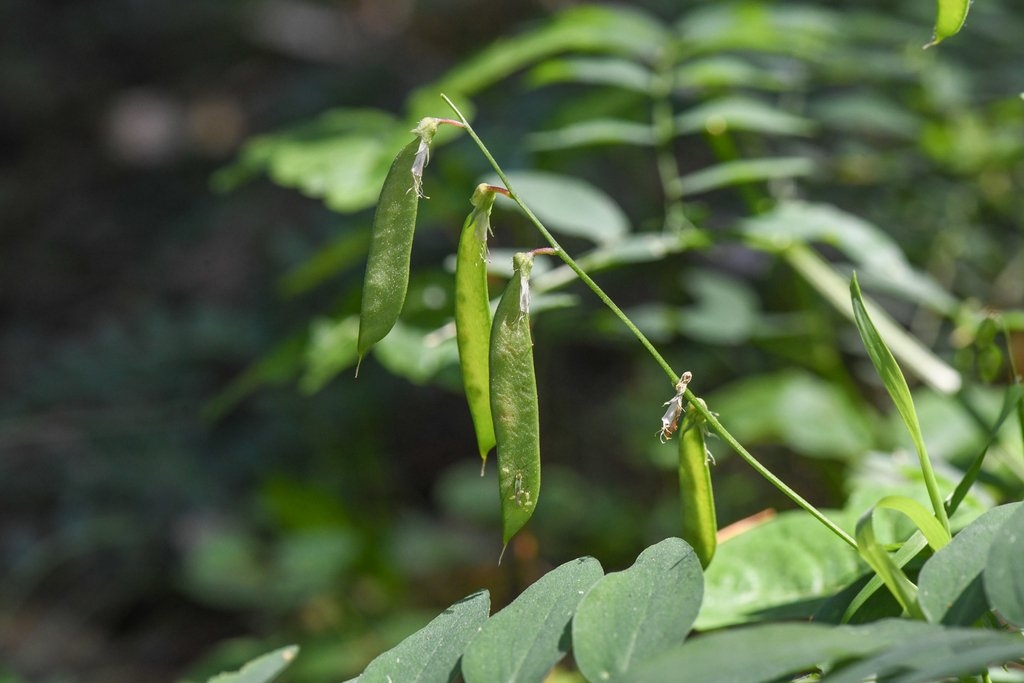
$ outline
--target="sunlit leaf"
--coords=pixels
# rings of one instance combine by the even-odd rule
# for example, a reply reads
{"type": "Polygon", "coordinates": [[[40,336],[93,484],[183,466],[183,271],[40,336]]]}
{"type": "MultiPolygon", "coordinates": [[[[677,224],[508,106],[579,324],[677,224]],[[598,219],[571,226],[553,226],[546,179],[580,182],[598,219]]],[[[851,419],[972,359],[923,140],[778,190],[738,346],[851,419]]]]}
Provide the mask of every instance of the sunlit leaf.
{"type": "Polygon", "coordinates": [[[937,16],[932,40],[923,47],[931,47],[952,36],[959,32],[966,20],[970,5],[972,0],[937,0],[937,16]]]}
{"type": "Polygon", "coordinates": [[[701,603],[703,588],[700,562],[692,548],[681,539],[669,538],[643,551],[633,566],[626,570],[608,574],[594,585],[580,604],[572,623],[573,654],[579,670],[591,681],[634,681],[633,672],[651,657],[683,641],[690,630],[701,603]]]}
{"type": "Polygon", "coordinates": [[[654,75],[650,69],[636,62],[619,58],[564,58],[544,62],[530,72],[530,78],[537,85],[568,82],[617,87],[642,93],[649,93],[654,75]]]}
{"type": "Polygon", "coordinates": [[[706,588],[704,602],[695,627],[701,630],[771,618],[796,618],[809,616],[825,598],[846,585],[864,571],[857,552],[804,512],[784,512],[771,520],[718,545],[716,556],[705,575],[706,588]]]}
{"type": "Polygon", "coordinates": [[[509,605],[491,617],[466,648],[461,665],[462,674],[467,683],[489,683],[495,681],[540,681],[569,649],[568,629],[572,616],[587,590],[604,575],[599,562],[592,558],[580,558],[566,563],[550,571],[528,588],[509,605]]]}
{"type": "Polygon", "coordinates": [[[288,646],[266,654],[249,662],[237,672],[221,674],[210,679],[207,683],[270,683],[293,661],[299,649],[297,646],[288,646]]]}
{"type": "Polygon", "coordinates": [[[465,646],[487,620],[490,607],[490,600],[488,591],[479,591],[451,605],[422,629],[411,635],[392,649],[380,655],[371,662],[357,680],[361,683],[432,683],[454,680],[458,673],[458,663],[465,646]]]}
{"type": "Polygon", "coordinates": [[[788,178],[810,176],[815,172],[816,166],[812,160],[804,157],[782,157],[761,159],[744,159],[722,162],[679,178],[674,187],[682,196],[692,195],[736,185],[788,178]]]}
{"type": "MultiPolygon", "coordinates": [[[[518,193],[534,213],[553,231],[584,238],[599,243],[610,243],[622,239],[630,230],[628,218],[611,197],[592,185],[579,179],[552,173],[535,171],[520,171],[508,173],[511,189],[518,193]]],[[[496,204],[508,208],[512,200],[499,196],[496,204]]],[[[501,181],[495,177],[489,177],[483,181],[498,185],[501,181]]]]}
{"type": "Polygon", "coordinates": [[[571,124],[559,129],[539,132],[530,135],[528,139],[530,147],[536,150],[551,150],[610,144],[623,144],[639,146],[651,146],[655,144],[655,137],[652,127],[647,124],[611,119],[596,119],[571,124]]]}
{"type": "Polygon", "coordinates": [[[807,136],[814,131],[816,124],[811,120],[790,113],[754,98],[739,96],[726,96],[700,104],[687,110],[675,118],[676,133],[684,135],[699,132],[718,134],[734,131],[749,131],[772,135],[784,135],[807,136]]]}

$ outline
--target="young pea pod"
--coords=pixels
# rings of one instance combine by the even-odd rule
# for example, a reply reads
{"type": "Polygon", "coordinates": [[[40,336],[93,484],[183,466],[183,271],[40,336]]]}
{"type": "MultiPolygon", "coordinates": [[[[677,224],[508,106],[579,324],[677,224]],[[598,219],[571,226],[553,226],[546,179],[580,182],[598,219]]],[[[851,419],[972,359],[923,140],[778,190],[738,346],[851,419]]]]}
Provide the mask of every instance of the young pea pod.
{"type": "Polygon", "coordinates": [[[422,195],[422,174],[429,157],[429,146],[441,120],[427,117],[413,131],[418,137],[404,147],[395,159],[383,184],[373,222],[362,296],[357,351],[360,360],[371,347],[389,333],[398,319],[405,301],[409,280],[411,251],[419,199],[422,195]]]}
{"type": "Polygon", "coordinates": [[[679,460],[678,469],[682,507],[682,537],[693,547],[703,567],[707,568],[715,552],[717,543],[717,524],[709,465],[714,461],[706,444],[707,429],[704,416],[692,409],[686,412],[679,439],[679,460]]]}
{"type": "Polygon", "coordinates": [[[514,273],[503,294],[496,311],[490,339],[489,367],[490,373],[490,403],[496,439],[503,542],[507,546],[509,541],[526,523],[532,515],[538,498],[540,483],[539,411],[533,359],[528,305],[529,297],[529,279],[534,257],[532,253],[517,253],[513,259],[514,273]]]}
{"type": "Polygon", "coordinates": [[[489,452],[496,443],[489,396],[489,347],[491,331],[491,319],[486,268],[486,242],[490,227],[490,215],[497,192],[505,190],[485,184],[479,184],[471,199],[474,209],[464,223],[458,246],[455,280],[455,321],[460,364],[465,392],[473,423],[481,459],[481,476],[489,452]]]}

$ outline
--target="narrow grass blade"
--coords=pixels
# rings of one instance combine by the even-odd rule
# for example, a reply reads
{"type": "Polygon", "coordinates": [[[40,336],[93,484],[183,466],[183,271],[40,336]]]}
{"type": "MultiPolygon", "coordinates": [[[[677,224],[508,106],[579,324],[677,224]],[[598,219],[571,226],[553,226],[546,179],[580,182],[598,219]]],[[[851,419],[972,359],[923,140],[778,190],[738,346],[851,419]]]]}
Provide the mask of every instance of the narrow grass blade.
{"type": "Polygon", "coordinates": [[[911,394],[905,378],[896,361],[878,332],[869,315],[855,273],[850,284],[850,291],[855,321],[869,356],[884,385],[909,431],[918,454],[920,465],[928,493],[936,518],[945,530],[947,538],[949,534],[949,523],[946,511],[926,448],[911,394]]]}

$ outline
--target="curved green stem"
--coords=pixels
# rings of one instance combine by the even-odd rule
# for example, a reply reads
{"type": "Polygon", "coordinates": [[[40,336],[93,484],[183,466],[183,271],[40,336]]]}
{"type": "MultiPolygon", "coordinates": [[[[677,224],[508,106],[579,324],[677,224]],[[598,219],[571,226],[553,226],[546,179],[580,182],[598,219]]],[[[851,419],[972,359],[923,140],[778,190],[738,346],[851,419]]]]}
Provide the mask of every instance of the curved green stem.
{"type": "MultiPolygon", "coordinates": [[[[447,96],[441,95],[443,99],[455,113],[468,133],[504,184],[509,196],[520,208],[562,260],[629,329],[666,373],[674,386],[680,378],[643,333],[559,244],[554,237],[514,190],[503,170],[457,106],[447,96]]],[[[814,517],[850,546],[856,548],[856,540],[759,462],[736,440],[698,398],[687,388],[685,395],[692,408],[702,415],[710,428],[756,471],[791,500],[814,517]]]]}

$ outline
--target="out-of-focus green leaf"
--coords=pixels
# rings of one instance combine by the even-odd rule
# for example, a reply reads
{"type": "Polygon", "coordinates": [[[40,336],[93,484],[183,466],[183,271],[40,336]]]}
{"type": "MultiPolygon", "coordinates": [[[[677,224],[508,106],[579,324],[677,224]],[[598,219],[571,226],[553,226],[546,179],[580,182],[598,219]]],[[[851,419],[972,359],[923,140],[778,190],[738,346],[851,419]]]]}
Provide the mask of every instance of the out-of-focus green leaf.
{"type": "Polygon", "coordinates": [[[630,569],[607,575],[593,586],[580,603],[572,623],[573,655],[579,669],[590,681],[634,681],[633,672],[651,657],[683,641],[690,630],[701,604],[703,585],[700,562],[692,548],[680,538],[669,538],[644,550],[630,569]]]}
{"type": "Polygon", "coordinates": [[[436,115],[438,93],[444,92],[458,101],[487,87],[534,63],[554,55],[567,52],[590,52],[626,56],[652,63],[671,37],[669,29],[653,17],[635,8],[589,5],[569,9],[535,30],[497,41],[476,56],[453,69],[440,81],[420,89],[409,100],[410,121],[422,116],[436,115]]]}
{"type": "Polygon", "coordinates": [[[675,118],[675,126],[677,134],[683,135],[701,132],[713,134],[721,134],[732,131],[749,131],[772,135],[782,135],[805,136],[812,134],[816,126],[814,121],[790,113],[754,98],[730,95],[706,102],[689,109],[675,118]]]}
{"type": "Polygon", "coordinates": [[[298,653],[299,648],[295,646],[288,646],[269,653],[249,662],[236,672],[221,674],[210,679],[207,683],[270,683],[288,666],[298,653]]]}
{"type": "Polygon", "coordinates": [[[936,45],[945,39],[954,35],[959,32],[965,22],[971,4],[970,0],[937,0],[937,16],[932,40],[923,47],[928,48],[936,45]]]}
{"type": "Polygon", "coordinates": [[[463,678],[469,683],[489,683],[497,681],[540,681],[556,663],[564,657],[569,648],[569,624],[584,594],[604,575],[599,561],[588,557],[570,561],[549,572],[528,588],[513,602],[490,618],[479,633],[471,640],[462,657],[461,669],[463,678]]]}
{"type": "Polygon", "coordinates": [[[993,508],[956,535],[948,545],[937,552],[922,566],[918,579],[918,598],[925,617],[931,622],[952,625],[970,626],[989,609],[982,577],[992,545],[1004,541],[1000,536],[1001,527],[1012,514],[1024,504],[1014,503],[993,508]]]}
{"type": "Polygon", "coordinates": [[[716,89],[749,88],[772,91],[790,89],[805,78],[800,67],[793,64],[788,71],[768,69],[740,57],[728,55],[715,55],[688,61],[675,71],[674,85],[678,88],[691,89],[716,89]]]}
{"type": "MultiPolygon", "coordinates": [[[[859,217],[827,204],[816,204],[798,201],[783,201],[769,212],[741,221],[740,230],[756,243],[772,250],[783,250],[793,243],[821,242],[837,248],[849,257],[862,273],[864,281],[883,287],[888,291],[946,314],[952,314],[958,301],[930,278],[916,271],[911,267],[899,246],[883,230],[859,217]]],[[[887,331],[886,339],[893,343],[887,331]]]]}
{"type": "Polygon", "coordinates": [[[358,678],[359,683],[436,683],[454,680],[458,674],[458,663],[465,646],[487,620],[490,607],[490,600],[488,591],[479,591],[451,605],[427,625],[372,661],[358,678]]]}
{"type": "Polygon", "coordinates": [[[874,441],[868,414],[837,386],[806,372],[793,369],[780,372],[744,378],[715,391],[708,400],[737,439],[746,444],[779,442],[806,456],[833,458],[859,458],[872,446],[874,441]],[[829,425],[827,430],[821,429],[821,425],[829,425]]]}
{"type": "Polygon", "coordinates": [[[642,93],[649,93],[651,89],[651,82],[654,76],[650,69],[636,62],[619,58],[610,57],[606,58],[565,58],[546,61],[533,69],[528,76],[535,85],[543,85],[568,82],[617,87],[642,93]]]}
{"type": "Polygon", "coordinates": [[[313,289],[366,257],[369,241],[369,231],[364,229],[346,231],[334,241],[320,249],[308,260],[287,272],[278,282],[278,289],[286,297],[298,296],[313,289]]]}
{"type": "Polygon", "coordinates": [[[826,9],[820,6],[803,5],[798,3],[772,4],[749,2],[732,3],[708,3],[686,13],[678,25],[683,44],[694,53],[713,53],[728,50],[737,50],[794,55],[809,59],[820,58],[843,42],[843,13],[826,9]]]}
{"type": "Polygon", "coordinates": [[[828,98],[814,103],[811,107],[816,119],[826,127],[846,132],[876,137],[910,141],[916,140],[923,122],[922,118],[907,107],[900,105],[876,92],[862,93],[836,94],[828,98]]]}
{"type": "Polygon", "coordinates": [[[811,159],[800,157],[781,157],[761,159],[743,159],[719,163],[681,177],[674,185],[674,189],[682,196],[697,194],[736,185],[787,178],[809,176],[814,173],[816,166],[811,159]]]}
{"type": "Polygon", "coordinates": [[[757,296],[745,282],[711,271],[702,270],[687,272],[685,286],[697,300],[697,305],[681,309],[678,313],[678,327],[681,334],[712,344],[736,344],[748,341],[757,324],[759,309],[757,296]]]}
{"type": "MultiPolygon", "coordinates": [[[[946,394],[956,393],[962,387],[962,379],[959,373],[896,323],[884,310],[869,302],[867,306],[876,325],[884,335],[893,353],[921,380],[936,390],[946,394]]],[[[760,241],[762,248],[781,251],[784,259],[837,310],[852,321],[854,317],[846,280],[836,272],[835,268],[808,246],[782,237],[773,244],[760,241]]]]}
{"type": "Polygon", "coordinates": [[[651,146],[655,144],[654,132],[650,125],[614,119],[596,119],[567,125],[563,128],[535,133],[528,137],[530,147],[540,151],[609,144],[623,144],[639,146],[651,146]]]}
{"type": "MultiPolygon", "coordinates": [[[[857,552],[808,515],[800,511],[790,511],[718,545],[716,556],[705,575],[706,588],[704,602],[695,626],[702,630],[772,618],[799,618],[809,616],[824,599],[856,578],[864,569],[857,552]]],[[[842,515],[830,514],[842,524],[842,515]]]]}
{"type": "Polygon", "coordinates": [[[456,366],[458,358],[457,346],[454,334],[443,335],[398,323],[387,336],[374,347],[374,357],[391,372],[417,384],[423,384],[434,378],[443,368],[456,366]]]}
{"type": "Polygon", "coordinates": [[[279,344],[261,359],[234,379],[204,406],[203,415],[206,420],[214,422],[220,419],[256,390],[265,386],[279,386],[292,381],[302,368],[306,352],[307,340],[305,335],[296,335],[279,344]]]}
{"type": "MultiPolygon", "coordinates": [[[[895,359],[875,326],[865,305],[855,273],[850,284],[850,290],[855,322],[869,356],[886,389],[893,401],[910,434],[916,448],[925,483],[936,519],[942,525],[948,541],[949,523],[928,454],[911,394],[905,378],[895,359]]],[[[927,530],[919,525],[920,529],[928,536],[927,530]]]]}
{"type": "Polygon", "coordinates": [[[983,576],[985,591],[991,606],[1002,618],[1019,628],[1024,628],[1024,572],[1021,561],[1024,556],[1024,505],[1019,505],[997,531],[997,539],[989,550],[983,576]]]}
{"type": "Polygon", "coordinates": [[[300,387],[305,394],[316,393],[339,373],[355,365],[357,359],[356,344],[359,327],[359,315],[352,315],[338,320],[318,318],[311,323],[309,340],[306,351],[306,369],[300,381],[300,387]]]}
{"type": "MultiPolygon", "coordinates": [[[[552,173],[533,171],[507,172],[511,187],[549,229],[563,234],[586,238],[596,243],[607,244],[617,242],[626,236],[630,229],[628,218],[617,204],[607,194],[590,184],[579,179],[552,173]]],[[[495,203],[506,208],[512,205],[512,200],[500,195],[495,203]]],[[[489,177],[482,181],[492,184],[500,184],[498,177],[489,177]]]]}
{"type": "Polygon", "coordinates": [[[390,161],[409,136],[403,125],[390,115],[382,111],[361,109],[339,109],[327,112],[313,122],[277,134],[255,138],[246,147],[235,165],[219,172],[213,179],[215,189],[230,189],[257,173],[265,172],[280,185],[295,188],[311,197],[323,198],[328,207],[341,212],[353,212],[370,207],[375,203],[390,161]]]}

